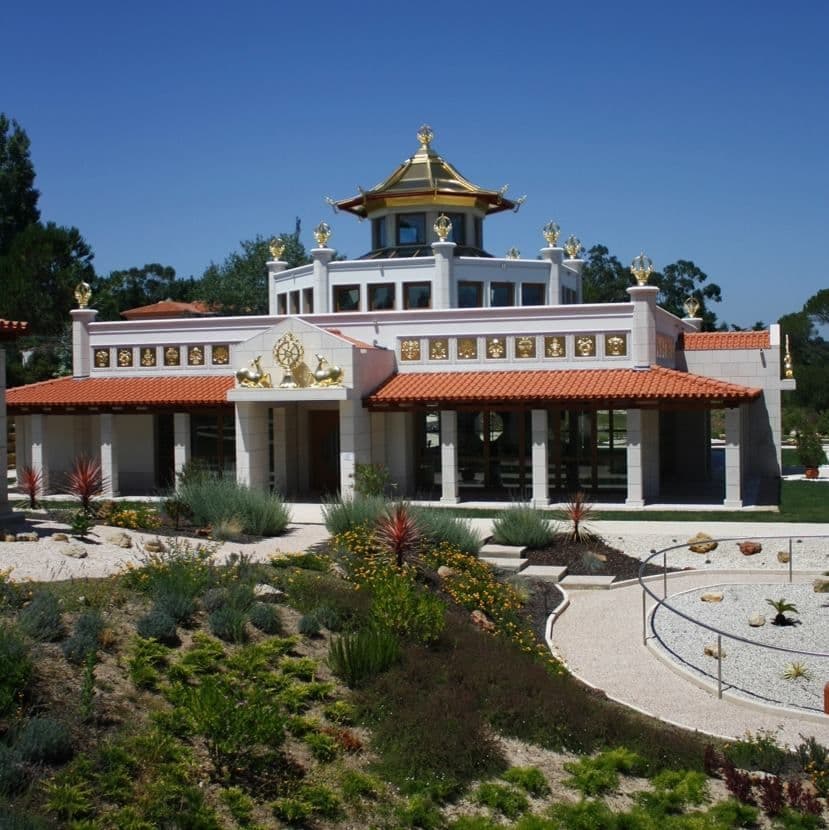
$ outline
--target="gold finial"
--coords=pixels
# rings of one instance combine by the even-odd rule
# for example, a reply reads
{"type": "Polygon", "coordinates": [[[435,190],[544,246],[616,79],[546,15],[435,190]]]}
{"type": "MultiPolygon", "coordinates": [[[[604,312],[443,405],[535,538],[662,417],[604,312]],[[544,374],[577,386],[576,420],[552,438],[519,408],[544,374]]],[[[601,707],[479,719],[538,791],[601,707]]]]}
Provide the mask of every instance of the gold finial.
{"type": "Polygon", "coordinates": [[[689,295],[683,303],[683,307],[688,318],[692,319],[696,319],[700,308],[700,303],[693,295],[689,295]]]}
{"type": "Polygon", "coordinates": [[[331,227],[326,222],[322,221],[314,228],[313,235],[319,247],[326,247],[332,233],[331,227]]]}
{"type": "Polygon", "coordinates": [[[91,297],[91,286],[83,280],[74,288],[74,296],[79,308],[83,309],[87,308],[91,297]]]}
{"type": "Polygon", "coordinates": [[[422,124],[417,133],[417,138],[421,145],[424,149],[429,147],[434,137],[433,131],[430,125],[426,124],[422,124]]]}
{"type": "Polygon", "coordinates": [[[555,247],[558,241],[560,234],[560,226],[555,221],[551,220],[543,226],[542,231],[543,236],[549,247],[555,247]]]}
{"type": "Polygon", "coordinates": [[[515,247],[511,247],[506,253],[506,258],[516,260],[520,258],[520,250],[515,247]]]}
{"type": "Polygon", "coordinates": [[[649,276],[654,271],[652,260],[643,253],[645,252],[640,252],[640,255],[634,258],[631,264],[630,270],[636,280],[638,285],[643,286],[647,284],[649,276]]]}
{"type": "Polygon", "coordinates": [[[569,259],[577,259],[583,248],[580,241],[576,236],[571,234],[564,243],[564,249],[569,259]]]}
{"type": "Polygon", "coordinates": [[[451,220],[442,212],[433,225],[433,229],[441,242],[445,242],[452,231],[453,226],[451,220]]]}
{"type": "Polygon", "coordinates": [[[286,247],[285,242],[281,237],[274,237],[270,240],[269,249],[271,255],[275,261],[279,261],[284,253],[285,247],[286,247]]]}
{"type": "Polygon", "coordinates": [[[793,366],[793,362],[790,350],[789,334],[785,335],[784,375],[785,379],[790,379],[794,377],[793,366]]]}

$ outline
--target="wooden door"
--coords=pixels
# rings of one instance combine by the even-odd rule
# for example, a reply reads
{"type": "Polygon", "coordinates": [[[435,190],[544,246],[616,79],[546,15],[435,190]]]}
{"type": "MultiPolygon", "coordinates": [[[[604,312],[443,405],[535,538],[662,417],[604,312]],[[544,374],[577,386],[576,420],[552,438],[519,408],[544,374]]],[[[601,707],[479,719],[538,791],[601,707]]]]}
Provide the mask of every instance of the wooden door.
{"type": "Polygon", "coordinates": [[[309,478],[310,489],[317,495],[336,494],[340,488],[339,412],[335,410],[327,410],[315,411],[308,412],[309,420],[309,459],[310,463],[309,478]]]}

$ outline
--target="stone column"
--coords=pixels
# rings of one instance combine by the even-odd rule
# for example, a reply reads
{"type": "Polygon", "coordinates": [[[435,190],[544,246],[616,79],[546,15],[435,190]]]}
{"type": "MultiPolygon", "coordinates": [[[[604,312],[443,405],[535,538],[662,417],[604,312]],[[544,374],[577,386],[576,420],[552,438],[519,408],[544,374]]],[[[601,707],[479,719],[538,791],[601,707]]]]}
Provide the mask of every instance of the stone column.
{"type": "Polygon", "coordinates": [[[271,260],[266,263],[268,274],[268,285],[269,315],[274,316],[278,315],[277,304],[277,294],[276,279],[278,274],[287,268],[287,262],[280,260],[271,260]]]}
{"type": "Polygon", "coordinates": [[[583,300],[582,272],[585,262],[581,259],[565,259],[562,264],[575,273],[577,278],[576,282],[577,304],[581,304],[583,300]]]}
{"type": "Polygon", "coordinates": [[[314,283],[313,287],[314,295],[314,312],[320,314],[331,312],[331,294],[328,265],[336,253],[332,248],[315,248],[310,251],[313,262],[314,283]]]}
{"type": "Polygon", "coordinates": [[[631,355],[633,359],[633,368],[638,369],[647,369],[656,363],[656,325],[655,318],[657,286],[632,286],[626,289],[634,306],[631,339],[631,355]]]}
{"type": "Polygon", "coordinates": [[[273,422],[274,488],[280,495],[285,496],[296,492],[297,488],[296,479],[297,409],[295,404],[273,409],[273,422]]]}
{"type": "Polygon", "coordinates": [[[29,417],[29,431],[31,446],[30,454],[31,458],[31,466],[33,470],[41,470],[43,481],[41,492],[37,495],[43,494],[49,490],[48,471],[46,463],[45,428],[44,416],[41,414],[34,414],[29,417]]]}
{"type": "Polygon", "coordinates": [[[547,294],[547,303],[551,305],[557,305],[561,304],[561,268],[564,253],[562,248],[554,247],[543,247],[539,252],[542,259],[549,262],[549,272],[547,294]]]}
{"type": "Polygon", "coordinates": [[[638,409],[627,409],[627,420],[626,450],[627,458],[627,495],[625,503],[633,507],[644,507],[644,500],[642,462],[642,412],[638,409]]]}
{"type": "Polygon", "coordinates": [[[269,465],[268,405],[258,402],[237,402],[235,406],[236,448],[236,475],[238,483],[252,488],[266,489],[268,485],[269,465]]]}
{"type": "Polygon", "coordinates": [[[725,493],[724,506],[733,509],[739,509],[743,506],[741,489],[742,477],[741,448],[741,407],[726,408],[725,471],[725,493]]]}
{"type": "Polygon", "coordinates": [[[174,473],[176,486],[178,486],[179,478],[191,458],[191,437],[190,414],[176,412],[174,415],[174,473]]]}
{"type": "Polygon", "coordinates": [[[99,422],[99,433],[101,470],[104,484],[102,494],[107,498],[113,498],[119,495],[119,473],[117,455],[117,446],[115,416],[110,413],[103,413],[98,416],[99,422]]]}
{"type": "Polygon", "coordinates": [[[452,276],[452,268],[456,243],[436,241],[431,245],[435,258],[435,273],[433,283],[433,292],[432,307],[436,309],[446,309],[451,307],[453,294],[456,290],[453,285],[452,276]]]}
{"type": "Polygon", "coordinates": [[[627,491],[626,504],[630,506],[641,507],[647,502],[653,501],[658,497],[660,490],[659,421],[659,412],[655,410],[628,409],[627,414],[627,491]]]}
{"type": "Polygon", "coordinates": [[[548,468],[548,410],[532,410],[531,415],[532,450],[532,503],[534,507],[545,507],[549,505],[548,468]]]}
{"type": "Polygon", "coordinates": [[[371,413],[363,407],[360,401],[345,400],[340,402],[340,483],[341,495],[344,499],[354,497],[354,475],[357,464],[366,464],[371,462],[371,413]]]}
{"type": "Polygon", "coordinates": [[[452,410],[441,410],[440,415],[441,459],[441,482],[442,492],[440,501],[444,503],[455,504],[459,502],[459,484],[457,447],[458,439],[457,412],[452,410]]]}
{"type": "Polygon", "coordinates": [[[72,309],[70,313],[72,321],[73,378],[84,378],[89,377],[91,368],[91,356],[90,339],[88,327],[94,320],[98,313],[96,309],[85,308],[81,309],[72,309]]]}

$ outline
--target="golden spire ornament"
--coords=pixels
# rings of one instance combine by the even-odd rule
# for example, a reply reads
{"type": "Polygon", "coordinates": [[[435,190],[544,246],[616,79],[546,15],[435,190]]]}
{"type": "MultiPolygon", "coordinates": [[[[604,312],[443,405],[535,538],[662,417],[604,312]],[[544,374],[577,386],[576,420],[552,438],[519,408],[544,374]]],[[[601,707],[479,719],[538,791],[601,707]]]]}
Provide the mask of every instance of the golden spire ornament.
{"type": "Polygon", "coordinates": [[[325,248],[332,234],[331,227],[326,222],[322,221],[314,228],[313,235],[319,247],[325,248]]]}
{"type": "Polygon", "coordinates": [[[631,264],[630,270],[635,278],[638,285],[642,286],[647,285],[649,276],[654,270],[652,260],[643,253],[645,252],[640,252],[640,254],[634,258],[631,264]]]}
{"type": "Polygon", "coordinates": [[[270,241],[269,248],[270,253],[274,261],[279,261],[283,255],[286,247],[285,242],[281,237],[274,237],[270,241]]]}
{"type": "Polygon", "coordinates": [[[506,252],[506,259],[516,260],[520,258],[520,250],[513,246],[506,252]]]}
{"type": "Polygon", "coordinates": [[[689,319],[696,319],[700,308],[700,303],[693,295],[689,295],[683,303],[683,307],[689,319]]]}
{"type": "Polygon", "coordinates": [[[579,239],[575,235],[571,234],[564,243],[564,249],[569,259],[577,259],[583,248],[579,239]]]}
{"type": "Polygon", "coordinates": [[[430,125],[426,124],[422,124],[417,133],[417,138],[421,145],[421,149],[428,149],[434,137],[433,131],[430,125]]]}
{"type": "Polygon", "coordinates": [[[784,366],[784,377],[791,380],[794,376],[793,367],[793,362],[790,350],[790,344],[788,333],[785,337],[785,351],[783,364],[784,366]]]}
{"type": "Polygon", "coordinates": [[[434,231],[438,237],[440,242],[445,242],[452,231],[453,226],[451,220],[445,214],[441,213],[436,220],[433,226],[434,231]]]}
{"type": "Polygon", "coordinates": [[[558,241],[560,234],[560,226],[555,221],[551,220],[545,224],[542,229],[542,234],[549,247],[555,247],[558,241]]]}
{"type": "Polygon", "coordinates": [[[75,299],[78,304],[78,308],[83,309],[87,308],[91,297],[91,286],[84,281],[79,282],[74,289],[74,295],[75,299]]]}

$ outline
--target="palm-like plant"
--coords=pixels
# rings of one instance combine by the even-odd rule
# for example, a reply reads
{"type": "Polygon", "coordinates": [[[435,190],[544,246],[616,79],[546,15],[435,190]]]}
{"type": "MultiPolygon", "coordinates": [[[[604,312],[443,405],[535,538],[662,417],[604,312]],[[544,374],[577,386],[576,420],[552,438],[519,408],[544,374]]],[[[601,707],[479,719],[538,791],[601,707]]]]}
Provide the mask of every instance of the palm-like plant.
{"type": "Polygon", "coordinates": [[[377,526],[376,535],[377,540],[388,549],[395,559],[398,568],[402,567],[406,559],[418,549],[422,540],[422,534],[413,515],[405,503],[397,503],[391,507],[379,521],[377,526]]]}
{"type": "Polygon", "coordinates": [[[93,497],[100,495],[106,483],[102,470],[100,461],[80,455],[74,460],[73,465],[66,478],[66,492],[76,496],[80,499],[82,509],[88,513],[91,509],[91,501],[93,497]]]}
{"type": "Polygon", "coordinates": [[[774,608],[776,614],[771,624],[782,626],[789,625],[793,622],[790,618],[786,617],[786,613],[799,613],[795,605],[785,600],[785,597],[778,600],[766,599],[767,603],[774,608]]]}
{"type": "Polygon", "coordinates": [[[594,534],[583,524],[593,515],[594,509],[593,504],[588,500],[586,495],[582,490],[570,495],[561,512],[561,517],[571,525],[568,535],[575,543],[589,540],[594,534]]]}
{"type": "Polygon", "coordinates": [[[44,478],[42,468],[35,468],[27,465],[20,470],[19,485],[28,498],[30,510],[37,508],[37,497],[42,493],[44,485],[44,478]]]}

